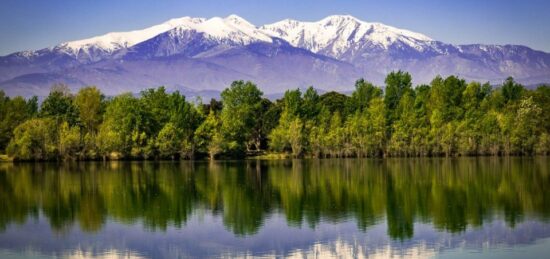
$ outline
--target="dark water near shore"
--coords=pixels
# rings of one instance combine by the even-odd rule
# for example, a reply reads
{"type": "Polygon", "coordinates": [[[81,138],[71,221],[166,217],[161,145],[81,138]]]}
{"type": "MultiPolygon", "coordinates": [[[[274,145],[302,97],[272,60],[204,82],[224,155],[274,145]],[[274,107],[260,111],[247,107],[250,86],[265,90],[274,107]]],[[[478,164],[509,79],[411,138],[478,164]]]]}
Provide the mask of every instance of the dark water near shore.
{"type": "Polygon", "coordinates": [[[550,252],[550,157],[503,158],[365,159],[262,161],[189,162],[93,162],[69,164],[40,163],[34,164],[0,164],[0,258],[83,258],[90,257],[113,258],[243,257],[248,256],[277,257],[371,257],[458,258],[466,256],[484,258],[545,258],[550,252]]]}

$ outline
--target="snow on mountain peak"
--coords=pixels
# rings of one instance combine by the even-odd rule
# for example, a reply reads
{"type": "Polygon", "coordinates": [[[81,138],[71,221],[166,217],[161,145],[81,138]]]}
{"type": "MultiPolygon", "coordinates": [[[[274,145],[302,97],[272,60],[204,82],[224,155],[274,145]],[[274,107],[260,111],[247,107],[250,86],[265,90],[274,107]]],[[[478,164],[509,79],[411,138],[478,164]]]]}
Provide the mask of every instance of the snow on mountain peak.
{"type": "Polygon", "coordinates": [[[224,21],[230,22],[230,23],[238,25],[242,25],[250,27],[257,27],[238,15],[233,14],[224,18],[224,21]]]}
{"type": "Polygon", "coordinates": [[[209,19],[186,17],[172,19],[160,24],[145,29],[126,32],[113,32],[86,39],[62,43],[55,47],[70,54],[77,55],[80,53],[85,53],[89,54],[91,51],[98,50],[111,53],[121,49],[130,47],[154,37],[165,32],[171,31],[171,34],[176,35],[180,32],[189,30],[193,30],[203,33],[216,40],[225,41],[229,41],[241,44],[246,44],[259,41],[271,42],[271,36],[257,29],[257,27],[244,19],[236,15],[230,15],[224,18],[214,17],[209,19]]]}
{"type": "Polygon", "coordinates": [[[272,42],[271,36],[257,29],[257,27],[244,19],[236,15],[231,15],[224,18],[218,17],[214,17],[192,25],[187,24],[183,26],[179,26],[173,30],[174,35],[177,35],[185,31],[192,30],[202,33],[215,40],[226,42],[232,42],[240,44],[247,44],[260,41],[268,42],[272,42]]]}
{"type": "Polygon", "coordinates": [[[388,49],[392,44],[399,43],[407,45],[420,51],[428,47],[433,40],[422,34],[396,28],[382,24],[365,22],[349,15],[333,15],[316,22],[305,22],[288,19],[264,26],[259,28],[237,15],[233,14],[223,18],[217,16],[209,19],[186,17],[172,19],[160,24],[145,29],[126,32],[114,32],[87,39],[62,43],[55,48],[77,56],[82,53],[90,55],[94,51],[99,51],[111,53],[121,49],[130,47],[154,37],[169,30],[171,35],[176,36],[185,31],[193,30],[201,33],[214,40],[239,44],[248,44],[259,41],[272,42],[272,37],[282,38],[294,46],[307,49],[314,52],[339,58],[346,53],[357,51],[365,46],[383,49],[388,49]]]}
{"type": "Polygon", "coordinates": [[[119,49],[130,47],[176,27],[185,25],[190,26],[204,22],[204,18],[181,17],[169,20],[161,24],[157,25],[141,30],[137,30],[126,32],[112,32],[103,35],[81,40],[67,42],[59,44],[57,48],[63,49],[73,54],[77,54],[82,51],[87,52],[93,49],[99,49],[108,52],[113,52],[119,49]]]}
{"type": "Polygon", "coordinates": [[[326,54],[335,57],[339,57],[348,51],[354,51],[354,48],[359,48],[364,45],[373,45],[383,49],[388,49],[393,43],[401,42],[421,51],[432,39],[422,34],[396,28],[379,23],[371,23],[362,21],[350,15],[333,15],[316,22],[303,22],[289,19],[263,26],[260,29],[272,36],[282,38],[295,46],[305,48],[313,52],[326,54]]]}

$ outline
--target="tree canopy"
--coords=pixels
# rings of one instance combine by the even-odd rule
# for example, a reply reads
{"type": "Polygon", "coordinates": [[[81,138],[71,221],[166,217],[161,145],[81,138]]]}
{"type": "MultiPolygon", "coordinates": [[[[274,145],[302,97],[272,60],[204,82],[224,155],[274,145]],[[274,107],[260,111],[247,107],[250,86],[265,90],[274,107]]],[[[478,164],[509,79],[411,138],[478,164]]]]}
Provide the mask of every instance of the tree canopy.
{"type": "Polygon", "coordinates": [[[550,86],[542,85],[535,89],[528,89],[509,77],[499,86],[492,86],[488,83],[468,82],[456,76],[435,77],[429,85],[413,86],[411,75],[403,71],[388,73],[383,88],[362,79],[356,80],[354,91],[349,95],[336,92],[319,93],[315,88],[288,90],[281,99],[273,101],[263,97],[263,93],[253,82],[235,81],[221,93],[221,100],[212,99],[209,103],[190,102],[179,92],[169,92],[163,87],[143,90],[138,96],[128,93],[106,98],[96,87],[83,87],[74,95],[66,85],[55,85],[39,107],[37,97],[26,99],[20,97],[10,98],[0,91],[0,149],[19,160],[72,159],[162,159],[238,157],[276,152],[286,153],[290,156],[339,157],[394,156],[517,155],[548,154],[550,150],[550,86]]]}

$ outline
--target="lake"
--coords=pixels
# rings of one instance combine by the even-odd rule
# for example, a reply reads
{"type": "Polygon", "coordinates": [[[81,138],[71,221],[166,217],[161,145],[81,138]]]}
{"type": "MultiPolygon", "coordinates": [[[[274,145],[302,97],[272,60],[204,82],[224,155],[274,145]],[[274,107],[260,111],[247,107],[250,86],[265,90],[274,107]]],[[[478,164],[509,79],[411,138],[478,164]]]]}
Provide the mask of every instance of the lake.
{"type": "Polygon", "coordinates": [[[123,258],[250,257],[352,257],[460,258],[466,256],[476,258],[544,258],[550,251],[550,157],[482,157],[472,158],[335,159],[316,160],[159,162],[109,162],[0,164],[0,258],[81,258],[86,257],[123,258]]]}

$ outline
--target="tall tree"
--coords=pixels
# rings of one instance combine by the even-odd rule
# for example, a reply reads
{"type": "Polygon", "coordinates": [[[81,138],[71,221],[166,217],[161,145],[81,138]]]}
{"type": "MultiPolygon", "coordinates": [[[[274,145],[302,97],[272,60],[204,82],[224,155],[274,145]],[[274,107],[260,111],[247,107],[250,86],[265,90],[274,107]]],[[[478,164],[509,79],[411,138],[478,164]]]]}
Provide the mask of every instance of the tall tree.
{"type": "Polygon", "coordinates": [[[64,121],[68,122],[71,126],[76,125],[79,121],[78,110],[73,103],[73,98],[67,85],[59,84],[53,86],[49,94],[42,103],[40,110],[40,116],[53,118],[58,125],[64,121]]]}
{"type": "Polygon", "coordinates": [[[5,95],[3,91],[0,90],[0,151],[4,151],[13,135],[13,131],[18,125],[35,116],[37,112],[37,99],[36,97],[26,100],[19,96],[11,99],[5,95]]]}
{"type": "Polygon", "coordinates": [[[109,102],[104,115],[104,122],[100,130],[101,139],[100,144],[105,146],[99,148],[109,153],[115,151],[119,152],[123,155],[130,155],[136,157],[140,157],[144,155],[150,155],[145,153],[147,145],[154,145],[154,135],[151,135],[150,128],[152,120],[149,113],[144,111],[144,107],[140,105],[140,101],[128,93],[117,96],[109,102]]]}
{"type": "Polygon", "coordinates": [[[355,82],[355,89],[351,96],[350,103],[351,106],[349,111],[353,112],[358,110],[363,111],[367,109],[372,99],[375,98],[381,97],[383,93],[381,89],[368,82],[361,78],[355,82]]]}
{"type": "Polygon", "coordinates": [[[501,88],[502,93],[504,97],[505,103],[513,102],[519,100],[524,92],[524,87],[516,82],[514,80],[512,77],[508,77],[503,84],[501,88]]]}
{"type": "Polygon", "coordinates": [[[223,105],[221,117],[223,132],[228,143],[228,147],[232,150],[237,151],[242,151],[245,146],[248,150],[253,137],[253,130],[258,120],[257,114],[261,108],[262,93],[255,84],[251,82],[235,81],[230,86],[221,93],[221,97],[223,105]]]}
{"type": "Polygon", "coordinates": [[[372,101],[368,109],[369,123],[367,127],[368,129],[368,139],[369,153],[374,156],[382,154],[385,150],[386,139],[386,127],[387,123],[386,118],[386,109],[383,98],[376,98],[372,100],[372,101]]]}
{"type": "Polygon", "coordinates": [[[410,74],[406,72],[400,71],[390,73],[386,76],[385,81],[386,86],[384,94],[384,102],[386,106],[387,117],[387,121],[388,125],[392,125],[393,121],[397,119],[397,115],[395,111],[396,110],[401,98],[404,94],[412,89],[412,79],[410,74]]]}
{"type": "Polygon", "coordinates": [[[81,88],[75,97],[74,102],[78,109],[79,115],[80,120],[87,132],[93,135],[97,130],[102,118],[102,104],[104,97],[99,90],[94,86],[81,88]]]}
{"type": "Polygon", "coordinates": [[[13,137],[10,142],[7,149],[8,154],[15,157],[16,159],[27,160],[48,160],[57,158],[58,150],[56,131],[51,130],[57,126],[55,126],[56,122],[50,118],[34,118],[24,122],[15,128],[13,137]]]}
{"type": "Polygon", "coordinates": [[[198,127],[195,133],[194,139],[199,149],[208,153],[211,160],[214,160],[216,156],[220,153],[225,149],[224,145],[225,145],[221,131],[222,129],[222,122],[218,115],[212,109],[209,114],[202,124],[198,127]]]}

